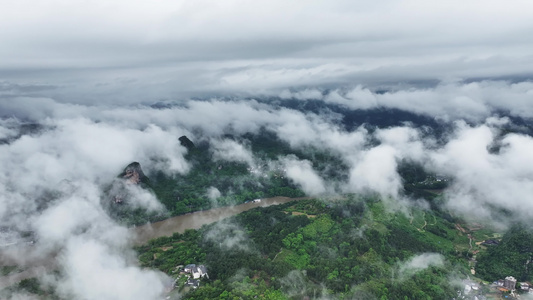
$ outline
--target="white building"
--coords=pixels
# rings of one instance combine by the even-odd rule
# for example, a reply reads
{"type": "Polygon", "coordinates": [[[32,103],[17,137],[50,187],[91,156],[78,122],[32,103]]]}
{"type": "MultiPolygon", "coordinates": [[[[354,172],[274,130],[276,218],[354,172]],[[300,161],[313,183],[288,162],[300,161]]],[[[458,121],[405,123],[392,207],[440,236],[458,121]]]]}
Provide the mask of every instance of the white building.
{"type": "Polygon", "coordinates": [[[202,277],[206,277],[209,278],[207,273],[207,269],[204,265],[200,265],[196,266],[195,264],[190,264],[186,266],[185,265],[184,272],[191,274],[194,279],[198,279],[202,277]]]}
{"type": "Polygon", "coordinates": [[[509,290],[514,291],[516,287],[516,284],[517,280],[512,276],[508,276],[507,278],[506,276],[504,283],[504,287],[508,289],[509,290]]]}

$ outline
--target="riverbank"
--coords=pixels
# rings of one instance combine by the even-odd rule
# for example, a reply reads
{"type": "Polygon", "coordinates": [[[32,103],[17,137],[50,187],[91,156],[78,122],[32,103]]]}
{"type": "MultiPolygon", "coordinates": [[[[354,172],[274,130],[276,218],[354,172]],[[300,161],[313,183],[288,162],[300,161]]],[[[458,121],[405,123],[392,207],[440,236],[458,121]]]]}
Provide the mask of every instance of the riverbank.
{"type": "Polygon", "coordinates": [[[205,225],[213,223],[257,207],[267,207],[273,205],[277,205],[297,200],[309,199],[309,197],[292,198],[286,197],[275,197],[271,198],[265,198],[257,202],[253,201],[233,206],[219,207],[203,211],[199,211],[174,217],[161,221],[135,227],[131,229],[135,236],[135,244],[140,245],[145,243],[152,239],[165,236],[171,236],[174,232],[182,233],[188,229],[198,229],[205,225]]]}
{"type": "MultiPolygon", "coordinates": [[[[272,197],[232,206],[213,208],[208,210],[195,212],[173,217],[165,220],[128,229],[133,237],[133,245],[141,245],[152,239],[165,236],[170,236],[176,232],[182,233],[188,229],[198,229],[205,225],[213,223],[257,207],[267,207],[273,205],[277,205],[297,200],[309,199],[309,197],[292,198],[286,197],[272,197]]],[[[23,264],[16,260],[13,260],[13,255],[4,255],[0,250],[0,266],[17,265],[23,269],[21,272],[0,276],[0,289],[10,286],[24,279],[42,275],[56,268],[56,260],[58,252],[54,252],[47,257],[36,260],[23,260],[23,264]]],[[[3,249],[3,251],[13,251],[16,249],[20,251],[20,255],[30,257],[34,246],[27,246],[22,248],[18,248],[3,249]]]]}

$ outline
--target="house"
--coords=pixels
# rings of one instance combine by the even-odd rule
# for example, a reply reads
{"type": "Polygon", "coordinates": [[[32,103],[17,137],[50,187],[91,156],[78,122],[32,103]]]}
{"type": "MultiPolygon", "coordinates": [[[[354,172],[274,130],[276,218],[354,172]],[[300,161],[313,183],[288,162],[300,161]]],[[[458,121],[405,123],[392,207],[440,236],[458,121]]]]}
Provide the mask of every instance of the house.
{"type": "Polygon", "coordinates": [[[530,285],[526,282],[520,282],[520,289],[524,291],[529,291],[530,287],[530,285]]]}
{"type": "Polygon", "coordinates": [[[193,268],[196,268],[196,265],[194,264],[189,264],[184,267],[184,272],[187,273],[191,273],[193,268]]]}
{"type": "Polygon", "coordinates": [[[198,268],[199,272],[201,275],[202,276],[207,276],[207,268],[203,265],[199,265],[198,268]]]}
{"type": "Polygon", "coordinates": [[[473,281],[469,279],[465,279],[464,281],[463,279],[464,289],[464,294],[467,295],[472,292],[475,293],[476,293],[479,291],[480,287],[478,284],[473,281]]]}
{"type": "Polygon", "coordinates": [[[196,279],[189,279],[185,284],[185,285],[196,289],[197,288],[199,287],[200,283],[200,281],[196,279]]]}
{"type": "Polygon", "coordinates": [[[494,239],[489,239],[484,241],[480,244],[487,246],[494,246],[499,244],[499,241],[494,239]]]}
{"type": "Polygon", "coordinates": [[[505,279],[504,284],[503,286],[507,289],[511,291],[515,290],[517,280],[512,276],[507,276],[505,279]]]}
{"type": "Polygon", "coordinates": [[[198,279],[202,277],[206,277],[209,278],[207,273],[207,269],[204,265],[200,265],[196,266],[195,264],[188,264],[190,265],[186,265],[183,272],[191,274],[194,279],[198,279]]]}

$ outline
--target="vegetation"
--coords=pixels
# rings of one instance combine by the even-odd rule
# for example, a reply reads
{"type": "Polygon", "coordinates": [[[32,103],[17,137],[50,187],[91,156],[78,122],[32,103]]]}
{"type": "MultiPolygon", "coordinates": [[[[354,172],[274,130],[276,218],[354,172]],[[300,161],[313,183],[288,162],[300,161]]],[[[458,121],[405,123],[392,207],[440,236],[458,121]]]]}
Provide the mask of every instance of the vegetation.
{"type": "MultiPolygon", "coordinates": [[[[205,210],[220,205],[224,206],[243,203],[254,199],[279,196],[294,197],[302,197],[306,195],[285,176],[282,169],[268,165],[271,161],[285,155],[295,155],[301,159],[307,159],[313,162],[315,167],[323,176],[333,179],[340,179],[346,176],[348,170],[341,160],[332,155],[316,149],[309,149],[304,152],[291,150],[289,146],[275,135],[265,130],[257,134],[248,134],[240,139],[249,143],[257,162],[253,170],[245,162],[237,162],[217,161],[213,159],[210,146],[207,142],[193,145],[187,139],[188,151],[186,158],[191,164],[192,168],[187,174],[170,176],[161,170],[141,177],[140,186],[152,192],[165,207],[168,213],[148,213],[138,208],[131,207],[122,203],[112,203],[111,186],[107,190],[110,196],[104,200],[105,207],[113,218],[123,224],[134,225],[161,220],[171,216],[184,214],[200,210],[205,210]],[[223,194],[214,202],[206,195],[211,187],[215,187],[223,194]]],[[[232,136],[225,136],[229,139],[238,139],[232,136]]],[[[124,176],[124,171],[119,177],[124,176]]]]}
{"type": "Polygon", "coordinates": [[[305,296],[314,297],[324,294],[346,299],[371,295],[379,299],[451,299],[456,293],[450,278],[456,276],[465,276],[469,271],[467,258],[461,250],[468,246],[468,238],[451,223],[433,212],[412,209],[409,216],[399,212],[389,212],[385,202],[373,198],[363,199],[349,196],[344,199],[327,202],[316,200],[303,200],[265,208],[257,208],[243,213],[224,221],[206,226],[197,231],[191,231],[152,241],[138,248],[140,263],[144,266],[157,268],[173,276],[177,266],[190,263],[205,264],[208,268],[209,280],[204,280],[201,287],[188,293],[186,297],[190,299],[228,299],[245,298],[274,299],[300,298],[305,296]],[[439,254],[445,259],[443,264],[430,264],[426,267],[406,272],[407,262],[415,256],[429,252],[439,254]]]}
{"type": "MultiPolygon", "coordinates": [[[[53,288],[46,286],[42,285],[37,278],[33,277],[33,278],[24,279],[14,285],[4,289],[0,291],[0,299],[26,299],[30,295],[38,296],[39,299],[47,299],[54,300],[59,299],[55,292],[53,288]],[[13,298],[15,294],[17,297],[13,298]]],[[[34,299],[33,297],[30,299],[34,299]]]]}
{"type": "Polygon", "coordinates": [[[533,234],[532,229],[519,224],[515,224],[504,235],[500,243],[497,245],[488,246],[488,251],[479,255],[477,266],[477,271],[480,277],[486,280],[491,281],[504,278],[509,275],[513,276],[520,281],[529,281],[533,280],[533,267],[532,263],[533,255],[533,234]]]}
{"type": "MultiPolygon", "coordinates": [[[[281,140],[273,133],[264,129],[256,134],[247,134],[241,137],[228,135],[224,138],[237,140],[248,145],[255,158],[254,168],[243,162],[218,161],[213,158],[211,146],[208,142],[202,142],[197,145],[185,137],[179,138],[188,150],[185,158],[193,166],[187,174],[170,176],[161,170],[144,176],[139,163],[132,163],[126,168],[137,168],[141,175],[139,185],[153,193],[166,208],[166,213],[148,213],[142,209],[112,201],[112,186],[106,190],[110,196],[103,201],[109,213],[115,220],[126,225],[136,225],[161,220],[169,217],[212,208],[212,207],[239,204],[253,199],[280,196],[293,197],[301,197],[306,195],[297,186],[286,177],[282,168],[271,163],[286,155],[294,155],[299,159],[311,161],[315,170],[324,178],[328,178],[329,182],[342,182],[348,179],[349,167],[336,154],[310,147],[304,150],[291,149],[287,143],[281,140]],[[206,195],[211,187],[216,187],[222,195],[214,201],[206,195]]],[[[397,170],[403,179],[406,194],[419,198],[434,199],[440,190],[448,186],[448,179],[426,172],[421,166],[409,161],[401,161],[397,170]]],[[[122,178],[126,173],[125,169],[118,177],[122,178]]]]}

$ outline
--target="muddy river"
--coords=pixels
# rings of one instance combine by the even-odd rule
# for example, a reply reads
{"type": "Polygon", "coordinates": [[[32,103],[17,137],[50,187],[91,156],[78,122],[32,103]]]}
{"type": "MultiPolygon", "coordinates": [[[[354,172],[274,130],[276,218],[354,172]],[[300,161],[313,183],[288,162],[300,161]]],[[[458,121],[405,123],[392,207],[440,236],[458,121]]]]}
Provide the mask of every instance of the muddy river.
{"type": "MultiPolygon", "coordinates": [[[[208,210],[191,213],[170,218],[166,220],[132,228],[130,229],[135,237],[134,244],[139,245],[146,243],[148,240],[164,236],[170,236],[176,232],[182,233],[188,229],[198,229],[204,225],[219,221],[256,207],[265,207],[289,202],[295,200],[308,199],[304,198],[275,197],[262,199],[257,202],[251,202],[229,207],[221,207],[208,210]]],[[[33,248],[33,246],[26,246],[21,248],[10,248],[0,252],[0,266],[19,265],[24,271],[4,276],[0,276],[0,289],[7,287],[23,279],[39,276],[56,268],[56,257],[57,253],[52,254],[48,257],[36,259],[30,259],[33,248]],[[19,255],[4,255],[3,251],[17,251],[19,255]],[[16,259],[12,258],[18,256],[27,258],[23,264],[16,259]]]]}
{"type": "Polygon", "coordinates": [[[273,197],[275,198],[265,198],[258,202],[250,202],[234,206],[214,208],[206,211],[199,211],[170,218],[163,221],[153,223],[137,227],[133,229],[137,237],[135,243],[139,245],[145,243],[151,239],[164,236],[170,236],[176,232],[182,233],[188,229],[199,229],[204,225],[219,221],[226,218],[233,216],[256,207],[265,207],[289,202],[295,200],[308,199],[306,198],[273,197]]]}

